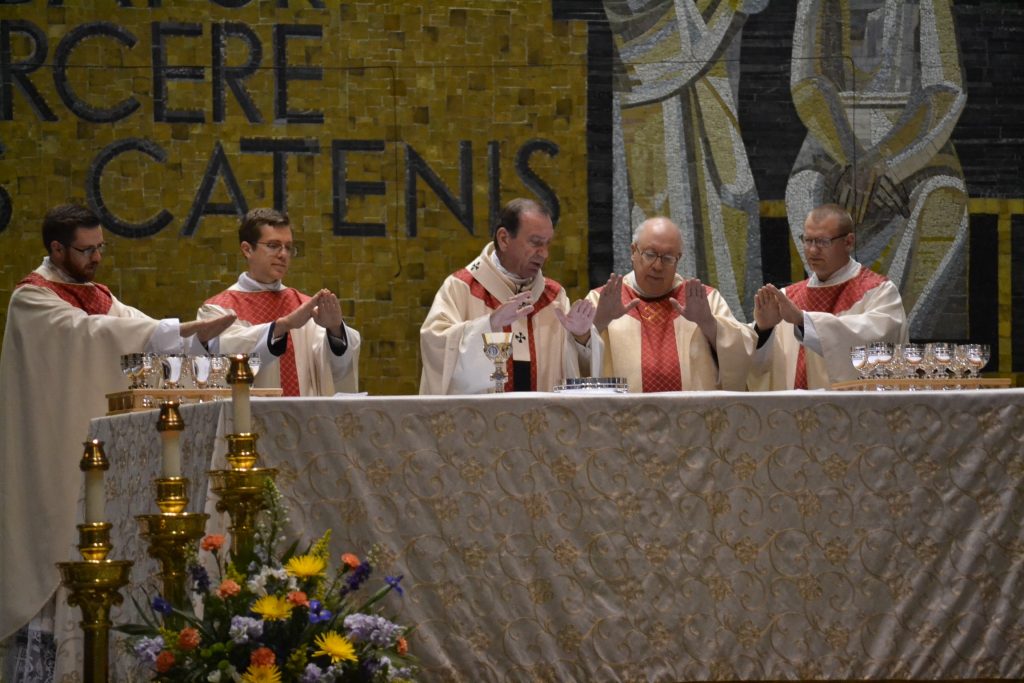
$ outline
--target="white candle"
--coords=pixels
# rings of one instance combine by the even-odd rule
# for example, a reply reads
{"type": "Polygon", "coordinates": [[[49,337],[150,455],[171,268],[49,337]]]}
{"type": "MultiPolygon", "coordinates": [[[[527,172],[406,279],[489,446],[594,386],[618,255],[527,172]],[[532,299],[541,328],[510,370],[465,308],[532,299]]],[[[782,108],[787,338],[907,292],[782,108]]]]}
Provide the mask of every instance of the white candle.
{"type": "Polygon", "coordinates": [[[251,433],[251,410],[249,396],[249,385],[245,383],[237,383],[232,385],[233,420],[235,433],[251,433]]]}
{"type": "Polygon", "coordinates": [[[85,523],[101,523],[105,515],[105,498],[104,473],[102,469],[97,468],[86,470],[85,475],[85,523]]]}
{"type": "Polygon", "coordinates": [[[168,431],[159,432],[162,440],[162,473],[164,478],[181,477],[180,431],[168,431]]]}

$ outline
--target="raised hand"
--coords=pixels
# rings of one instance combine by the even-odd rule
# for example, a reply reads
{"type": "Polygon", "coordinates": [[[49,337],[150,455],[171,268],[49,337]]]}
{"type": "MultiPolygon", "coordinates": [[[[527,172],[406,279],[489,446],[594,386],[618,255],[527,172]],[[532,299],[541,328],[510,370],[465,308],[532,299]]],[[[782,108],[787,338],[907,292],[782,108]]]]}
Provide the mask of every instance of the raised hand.
{"type": "Polygon", "coordinates": [[[320,291],[305,302],[284,316],[278,318],[275,322],[274,335],[278,338],[293,329],[297,329],[301,327],[312,317],[316,307],[319,303],[320,291]]]}
{"type": "Polygon", "coordinates": [[[599,333],[604,331],[610,323],[637,307],[641,303],[639,299],[634,299],[624,306],[622,302],[622,293],[623,276],[612,273],[600,294],[596,308],[593,324],[599,333]]]}
{"type": "Polygon", "coordinates": [[[773,291],[774,287],[770,285],[765,285],[760,288],[755,295],[754,316],[755,323],[758,329],[766,332],[771,330],[782,321],[781,311],[779,307],[778,301],[773,291]]]}
{"type": "Polygon", "coordinates": [[[181,337],[185,338],[196,335],[200,342],[204,344],[210,340],[218,336],[234,323],[237,317],[234,313],[230,313],[218,317],[192,321],[180,324],[179,331],[181,337]]]}
{"type": "Polygon", "coordinates": [[[492,332],[499,332],[516,320],[524,317],[530,314],[533,310],[533,306],[530,302],[531,292],[525,291],[517,294],[512,297],[506,302],[497,308],[490,316],[490,327],[492,332]]]}
{"type": "Polygon", "coordinates": [[[682,305],[674,298],[670,299],[671,305],[681,316],[697,325],[713,348],[716,348],[717,332],[717,323],[711,310],[704,284],[697,278],[684,279],[684,288],[686,304],[682,305]]]}
{"type": "Polygon", "coordinates": [[[800,325],[803,321],[803,311],[782,292],[773,285],[769,284],[764,286],[775,298],[778,305],[780,314],[782,319],[794,325],[800,325]]]}
{"type": "Polygon", "coordinates": [[[596,310],[595,306],[589,301],[581,299],[571,305],[568,315],[559,309],[555,309],[555,315],[564,328],[576,337],[579,338],[589,337],[590,329],[594,319],[596,310]]]}
{"type": "Polygon", "coordinates": [[[337,337],[341,336],[342,332],[341,328],[343,320],[340,303],[336,295],[328,289],[322,289],[317,293],[318,301],[312,316],[316,324],[326,329],[333,335],[337,337]]]}

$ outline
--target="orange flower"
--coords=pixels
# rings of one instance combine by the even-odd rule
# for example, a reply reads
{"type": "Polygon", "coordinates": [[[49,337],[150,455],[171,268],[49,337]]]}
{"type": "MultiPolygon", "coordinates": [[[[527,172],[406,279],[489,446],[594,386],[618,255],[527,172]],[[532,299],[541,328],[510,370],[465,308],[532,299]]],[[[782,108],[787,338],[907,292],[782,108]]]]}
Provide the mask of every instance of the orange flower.
{"type": "Polygon", "coordinates": [[[217,551],[223,546],[225,539],[224,535],[216,534],[209,534],[202,539],[200,546],[202,550],[209,551],[217,551]]]}
{"type": "Polygon", "coordinates": [[[403,637],[399,637],[396,642],[397,654],[405,656],[408,652],[408,645],[407,640],[403,637]]]}
{"type": "Polygon", "coordinates": [[[344,553],[341,557],[341,562],[345,565],[350,569],[356,569],[360,565],[360,561],[358,557],[351,553],[344,553]]]}
{"type": "Polygon", "coordinates": [[[270,649],[266,647],[262,647],[255,650],[251,653],[250,665],[253,666],[269,667],[275,664],[276,658],[274,652],[270,649]]]}
{"type": "Polygon", "coordinates": [[[294,605],[304,607],[309,607],[309,602],[308,597],[305,592],[299,591],[295,591],[287,594],[287,600],[294,605]]]}
{"type": "Polygon", "coordinates": [[[223,599],[237,595],[241,589],[240,585],[232,579],[225,579],[218,588],[216,592],[218,596],[223,599]]]}
{"type": "Polygon", "coordinates": [[[200,637],[199,633],[195,628],[189,627],[185,627],[179,632],[177,645],[179,649],[185,651],[189,651],[195,649],[200,643],[200,637]]]}
{"type": "Polygon", "coordinates": [[[157,657],[155,665],[157,673],[165,673],[171,669],[174,665],[175,661],[174,655],[168,650],[162,650],[157,657]]]}

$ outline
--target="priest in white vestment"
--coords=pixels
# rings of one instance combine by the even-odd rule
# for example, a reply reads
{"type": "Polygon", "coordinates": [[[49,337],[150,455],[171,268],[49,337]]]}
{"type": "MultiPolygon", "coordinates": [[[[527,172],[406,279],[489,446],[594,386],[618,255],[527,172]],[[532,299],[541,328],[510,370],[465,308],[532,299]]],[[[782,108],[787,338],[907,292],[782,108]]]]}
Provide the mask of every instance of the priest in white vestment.
{"type": "Polygon", "coordinates": [[[606,285],[591,292],[587,298],[596,305],[595,326],[605,342],[603,376],[626,377],[631,392],[661,392],[687,390],[744,390],[750,361],[756,338],[749,327],[736,320],[721,294],[696,278],[685,279],[675,271],[682,254],[681,230],[669,218],[655,217],[645,221],[634,231],[631,248],[633,270],[624,276],[612,275],[606,285]]]}
{"type": "Polygon", "coordinates": [[[420,394],[485,394],[493,385],[489,378],[495,366],[483,353],[483,333],[504,331],[512,333],[512,356],[508,362],[506,391],[549,391],[566,379],[589,374],[592,356],[599,358],[601,342],[592,326],[595,307],[584,299],[571,305],[562,286],[541,273],[555,232],[548,208],[529,199],[515,199],[504,207],[492,240],[468,266],[447,277],[437,294],[419,333],[423,366],[420,394]]]}
{"type": "Polygon", "coordinates": [[[177,319],[155,320],[117,300],[106,287],[94,281],[105,247],[103,230],[95,213],[80,204],[63,204],[47,212],[41,233],[49,254],[38,268],[18,283],[11,297],[0,355],[0,391],[4,397],[0,415],[0,642],[27,625],[51,601],[60,582],[55,562],[79,559],[71,555],[82,475],[78,465],[89,430],[89,420],[107,413],[106,394],[124,390],[125,382],[119,362],[122,354],[146,351],[160,353],[207,353],[203,345],[232,323],[234,317],[179,323],[177,319]]]}
{"type": "Polygon", "coordinates": [[[851,347],[876,342],[906,343],[907,321],[899,290],[887,278],[872,271],[852,258],[855,241],[852,218],[846,210],[836,204],[825,204],[811,211],[806,219],[800,240],[811,277],[781,290],[770,284],[761,288],[755,297],[754,328],[758,336],[758,347],[754,354],[748,385],[751,390],[827,389],[833,383],[858,378],[850,357],[851,347]]]}
{"type": "Polygon", "coordinates": [[[258,208],[248,212],[241,221],[239,231],[240,249],[248,264],[247,269],[230,288],[207,300],[197,313],[201,320],[231,312],[237,315],[237,322],[220,336],[220,349],[226,353],[256,353],[261,362],[253,385],[258,388],[281,388],[284,396],[333,396],[336,392],[353,393],[358,392],[358,366],[361,338],[357,331],[344,323],[338,298],[329,290],[324,288],[311,297],[283,284],[292,258],[296,253],[290,221],[285,213],[270,208],[258,208]]]}

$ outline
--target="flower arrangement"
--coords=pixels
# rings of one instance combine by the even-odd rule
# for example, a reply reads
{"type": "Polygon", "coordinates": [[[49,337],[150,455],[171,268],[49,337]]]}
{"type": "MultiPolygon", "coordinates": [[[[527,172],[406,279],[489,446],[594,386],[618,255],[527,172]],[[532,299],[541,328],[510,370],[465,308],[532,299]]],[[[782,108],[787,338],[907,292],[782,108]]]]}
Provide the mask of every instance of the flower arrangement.
{"type": "Polygon", "coordinates": [[[189,589],[193,597],[191,608],[176,609],[159,595],[146,607],[135,604],[145,623],[117,627],[130,636],[126,643],[136,657],[154,672],[153,680],[165,682],[322,683],[354,681],[372,683],[411,681],[416,672],[406,638],[410,631],[373,611],[381,599],[392,590],[402,596],[401,576],[386,576],[382,587],[365,597],[365,585],[372,572],[373,550],[367,562],[350,553],[342,554],[336,571],[329,571],[329,531],[299,555],[296,544],[278,554],[280,532],[285,520],[280,494],[271,482],[265,492],[267,507],[258,526],[253,557],[237,559],[224,549],[224,536],[208,535],[200,542],[201,553],[189,565],[189,589]],[[205,567],[214,567],[215,578],[205,567]]]}

